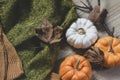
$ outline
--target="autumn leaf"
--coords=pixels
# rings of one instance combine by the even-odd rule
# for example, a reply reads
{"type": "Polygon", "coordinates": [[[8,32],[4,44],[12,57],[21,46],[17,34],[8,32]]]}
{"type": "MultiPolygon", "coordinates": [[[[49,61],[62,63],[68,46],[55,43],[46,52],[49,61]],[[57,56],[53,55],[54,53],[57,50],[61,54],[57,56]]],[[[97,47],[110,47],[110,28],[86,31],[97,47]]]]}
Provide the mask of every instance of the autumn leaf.
{"type": "Polygon", "coordinates": [[[88,19],[89,19],[96,24],[97,23],[103,23],[104,22],[108,12],[106,11],[108,10],[104,9],[101,11],[100,10],[100,6],[98,4],[97,7],[96,5],[90,13],[88,17],[88,19]]]}
{"type": "Polygon", "coordinates": [[[42,22],[42,26],[38,28],[36,28],[36,36],[42,41],[48,44],[53,44],[61,41],[62,37],[62,32],[63,28],[59,26],[53,27],[53,26],[48,20],[44,18],[42,22]]]}
{"type": "Polygon", "coordinates": [[[59,26],[58,26],[54,28],[52,39],[51,38],[50,44],[56,43],[61,41],[62,37],[61,39],[62,33],[63,28],[59,26]]]}
{"type": "Polygon", "coordinates": [[[88,61],[94,64],[103,64],[104,62],[104,54],[100,49],[96,47],[91,47],[93,48],[88,49],[86,52],[84,56],[87,57],[85,58],[89,60],[88,61]]]}
{"type": "Polygon", "coordinates": [[[51,79],[49,80],[61,80],[59,75],[56,73],[52,73],[51,75],[51,79]]]}

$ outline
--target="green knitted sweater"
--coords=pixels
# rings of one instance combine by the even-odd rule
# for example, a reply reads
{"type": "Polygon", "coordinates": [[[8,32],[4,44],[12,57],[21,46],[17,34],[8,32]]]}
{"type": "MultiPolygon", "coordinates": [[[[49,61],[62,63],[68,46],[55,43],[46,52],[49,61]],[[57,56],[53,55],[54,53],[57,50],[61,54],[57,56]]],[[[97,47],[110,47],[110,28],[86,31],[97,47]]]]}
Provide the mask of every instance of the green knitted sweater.
{"type": "Polygon", "coordinates": [[[24,75],[23,75],[19,78],[16,80],[43,80],[45,76],[49,73],[52,67],[52,59],[55,53],[56,55],[58,50],[59,49],[54,48],[54,50],[51,50],[51,48],[41,42],[40,41],[35,35],[35,28],[41,26],[41,21],[43,17],[46,17],[54,26],[59,25],[63,27],[64,29],[68,27],[69,27],[70,23],[77,18],[77,15],[75,13],[75,8],[71,0],[0,0],[0,15],[2,22],[4,26],[4,31],[8,38],[11,43],[13,44],[17,51],[19,56],[23,63],[24,73],[25,71],[24,75]]]}

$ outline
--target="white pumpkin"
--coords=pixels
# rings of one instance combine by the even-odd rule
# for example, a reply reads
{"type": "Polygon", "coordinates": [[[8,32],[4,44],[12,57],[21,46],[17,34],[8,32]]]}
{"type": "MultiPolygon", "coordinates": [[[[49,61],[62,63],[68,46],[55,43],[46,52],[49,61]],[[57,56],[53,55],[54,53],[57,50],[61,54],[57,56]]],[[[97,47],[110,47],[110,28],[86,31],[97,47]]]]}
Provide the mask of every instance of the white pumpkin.
{"type": "Polygon", "coordinates": [[[98,33],[96,28],[93,23],[89,20],[84,18],[78,18],[76,22],[72,23],[72,24],[68,29],[66,32],[66,34],[67,42],[72,46],[76,48],[86,48],[90,47],[94,42],[95,44],[95,40],[96,41],[98,37],[98,33]]]}

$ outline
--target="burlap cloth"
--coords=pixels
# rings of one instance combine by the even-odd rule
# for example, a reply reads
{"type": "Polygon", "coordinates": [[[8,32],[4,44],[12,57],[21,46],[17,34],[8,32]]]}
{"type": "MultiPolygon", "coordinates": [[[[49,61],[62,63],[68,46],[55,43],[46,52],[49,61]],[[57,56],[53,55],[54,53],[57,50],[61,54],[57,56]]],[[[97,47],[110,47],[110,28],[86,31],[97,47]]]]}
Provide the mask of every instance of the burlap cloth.
{"type": "MultiPolygon", "coordinates": [[[[114,26],[114,34],[116,37],[117,35],[119,39],[120,37],[120,7],[119,9],[120,5],[120,0],[101,0],[101,5],[107,9],[108,10],[108,14],[107,17],[106,22],[108,25],[110,30],[112,31],[113,29],[114,26]]],[[[110,69],[98,71],[93,71],[93,75],[96,79],[97,80],[120,80],[120,66],[118,66],[110,69]]],[[[86,17],[87,19],[88,14],[86,14],[82,12],[79,10],[77,10],[78,15],[81,17],[86,17]]],[[[99,36],[102,37],[107,35],[107,33],[103,30],[98,30],[99,32],[99,36]]],[[[81,5],[81,4],[80,0],[73,0],[73,2],[77,5],[81,5]]],[[[95,6],[97,4],[97,0],[90,0],[93,6],[95,6]]],[[[83,0],[81,1],[85,1],[87,0],[83,0]]]]}

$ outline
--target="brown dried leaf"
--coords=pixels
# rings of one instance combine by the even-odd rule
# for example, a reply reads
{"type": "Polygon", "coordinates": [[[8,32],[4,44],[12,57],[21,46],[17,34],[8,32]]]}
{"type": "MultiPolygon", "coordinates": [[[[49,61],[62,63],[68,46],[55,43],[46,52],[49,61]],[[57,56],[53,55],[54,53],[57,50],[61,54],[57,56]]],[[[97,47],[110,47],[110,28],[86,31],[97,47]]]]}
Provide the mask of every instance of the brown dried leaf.
{"type": "Polygon", "coordinates": [[[113,36],[114,37],[113,33],[115,32],[111,32],[109,28],[105,22],[105,19],[108,13],[109,12],[105,9],[104,8],[101,12],[100,10],[100,6],[95,6],[94,8],[90,13],[88,17],[88,19],[90,19],[93,23],[94,21],[94,24],[98,26],[102,26],[108,34],[109,36],[113,36]]]}
{"type": "Polygon", "coordinates": [[[36,36],[42,41],[48,44],[52,44],[55,43],[60,42],[62,38],[61,39],[62,33],[62,27],[58,26],[54,28],[53,27],[51,23],[46,19],[44,18],[42,22],[42,26],[40,28],[36,28],[36,36]]]}
{"type": "Polygon", "coordinates": [[[99,48],[93,47],[87,51],[86,52],[84,56],[87,57],[85,58],[89,60],[88,61],[92,63],[97,65],[105,63],[104,62],[104,54],[99,48]]]}
{"type": "Polygon", "coordinates": [[[52,73],[51,75],[51,79],[49,80],[61,80],[59,75],[56,73],[52,73]]]}
{"type": "Polygon", "coordinates": [[[104,22],[108,12],[107,11],[106,9],[103,9],[101,13],[100,10],[100,6],[97,5],[97,7],[96,5],[90,13],[88,17],[88,20],[89,18],[92,22],[97,23],[103,23],[104,22]]]}
{"type": "Polygon", "coordinates": [[[60,36],[62,36],[62,32],[63,28],[59,26],[57,26],[56,28],[55,26],[53,33],[53,37],[50,42],[50,44],[56,43],[61,41],[62,37],[60,36]]]}
{"type": "Polygon", "coordinates": [[[103,9],[101,13],[98,17],[96,22],[100,23],[104,23],[105,21],[106,16],[107,18],[108,11],[105,9],[103,9]]]}
{"type": "Polygon", "coordinates": [[[88,17],[88,20],[89,18],[92,22],[96,22],[98,17],[100,14],[100,6],[95,6],[91,12],[90,13],[88,17]]]}
{"type": "Polygon", "coordinates": [[[42,26],[40,28],[36,28],[36,36],[41,40],[46,43],[50,43],[49,42],[52,36],[53,31],[53,27],[51,23],[46,19],[44,18],[42,21],[42,26]]]}

